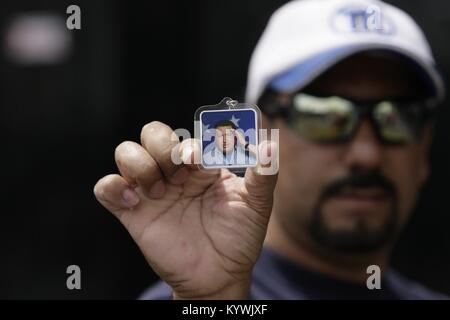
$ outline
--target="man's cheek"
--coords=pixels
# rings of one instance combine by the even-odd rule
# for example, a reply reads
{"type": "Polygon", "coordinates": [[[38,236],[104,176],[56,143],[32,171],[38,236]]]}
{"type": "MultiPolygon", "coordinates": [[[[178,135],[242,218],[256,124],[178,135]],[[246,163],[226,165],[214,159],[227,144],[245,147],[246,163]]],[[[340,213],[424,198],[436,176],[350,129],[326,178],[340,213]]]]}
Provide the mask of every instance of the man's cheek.
{"type": "Polygon", "coordinates": [[[392,169],[389,173],[386,174],[387,179],[392,182],[395,188],[398,209],[399,219],[403,222],[406,220],[414,206],[417,194],[419,188],[417,175],[415,171],[413,166],[409,167],[407,166],[407,162],[403,162],[403,169],[399,166],[396,170],[392,169]]]}
{"type": "Polygon", "coordinates": [[[290,192],[293,202],[299,203],[302,211],[307,212],[311,215],[316,207],[319,205],[320,198],[323,191],[325,187],[325,183],[321,182],[321,176],[317,173],[315,174],[306,170],[300,170],[298,168],[296,174],[292,174],[293,170],[289,178],[291,182],[290,185],[290,192]]]}
{"type": "Polygon", "coordinates": [[[406,220],[413,208],[415,204],[418,192],[418,188],[415,182],[410,179],[406,180],[397,186],[397,193],[398,207],[401,221],[405,221],[406,220]]]}

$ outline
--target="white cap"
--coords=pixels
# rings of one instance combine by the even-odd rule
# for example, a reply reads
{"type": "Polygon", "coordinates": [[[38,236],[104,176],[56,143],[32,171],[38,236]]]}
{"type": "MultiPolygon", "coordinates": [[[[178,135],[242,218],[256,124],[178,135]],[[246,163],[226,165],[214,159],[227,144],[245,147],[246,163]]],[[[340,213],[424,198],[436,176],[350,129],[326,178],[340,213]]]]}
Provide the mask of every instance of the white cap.
{"type": "Polygon", "coordinates": [[[268,85],[277,90],[284,92],[294,92],[304,87],[325,71],[338,62],[355,53],[370,50],[386,50],[395,52],[411,60],[424,75],[432,90],[432,95],[439,101],[443,99],[445,92],[443,81],[435,66],[435,62],[429,45],[421,29],[407,13],[389,4],[376,0],[295,0],[284,5],[273,14],[254,51],[250,62],[246,95],[246,102],[255,103],[268,85]]]}

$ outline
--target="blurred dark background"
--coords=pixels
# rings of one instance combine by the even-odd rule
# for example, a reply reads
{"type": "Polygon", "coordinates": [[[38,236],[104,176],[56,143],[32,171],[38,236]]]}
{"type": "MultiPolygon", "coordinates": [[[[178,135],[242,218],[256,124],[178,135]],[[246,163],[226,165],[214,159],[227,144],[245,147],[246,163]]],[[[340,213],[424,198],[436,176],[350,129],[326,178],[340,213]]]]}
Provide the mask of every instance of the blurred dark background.
{"type": "MultiPolygon", "coordinates": [[[[58,298],[67,299],[134,298],[156,278],[124,228],[95,201],[92,190],[95,183],[100,177],[116,171],[113,158],[114,147],[124,140],[138,141],[141,127],[152,120],[167,122],[174,128],[182,127],[192,129],[193,112],[198,106],[214,103],[227,96],[243,99],[248,62],[253,48],[272,11],[287,1],[277,0],[203,0],[155,2],[151,1],[87,0],[66,1],[60,0],[6,0],[0,4],[1,52],[0,59],[0,109],[2,200],[0,230],[0,299],[35,299],[58,298]],[[69,291],[66,287],[66,267],[72,264],[80,265],[82,272],[82,290],[69,291]],[[80,5],[82,30],[65,30],[66,9],[69,4],[80,5]],[[34,47],[25,47],[17,39],[24,39],[24,30],[34,33],[34,47]],[[51,60],[43,58],[42,45],[50,51],[51,60]],[[30,57],[25,53],[34,48],[37,53],[30,57]]],[[[450,294],[450,205],[448,199],[450,133],[448,129],[450,118],[449,111],[445,108],[440,115],[431,156],[432,174],[412,219],[405,231],[394,254],[394,265],[406,274],[436,289],[450,294]]],[[[425,30],[444,76],[448,77],[450,69],[450,44],[447,39],[450,28],[450,1],[401,0],[389,1],[411,14],[425,30]]]]}

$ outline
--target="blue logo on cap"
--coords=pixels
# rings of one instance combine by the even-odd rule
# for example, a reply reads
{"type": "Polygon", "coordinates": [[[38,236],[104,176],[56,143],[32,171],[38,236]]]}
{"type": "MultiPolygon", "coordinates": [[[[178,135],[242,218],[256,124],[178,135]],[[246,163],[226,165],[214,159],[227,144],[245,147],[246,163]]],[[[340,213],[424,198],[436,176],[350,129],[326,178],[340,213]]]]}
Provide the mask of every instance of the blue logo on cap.
{"type": "Polygon", "coordinates": [[[369,33],[377,33],[386,35],[393,34],[394,30],[393,24],[382,12],[381,8],[375,5],[371,5],[367,6],[346,6],[337,11],[332,20],[332,27],[336,30],[342,32],[369,33]]]}

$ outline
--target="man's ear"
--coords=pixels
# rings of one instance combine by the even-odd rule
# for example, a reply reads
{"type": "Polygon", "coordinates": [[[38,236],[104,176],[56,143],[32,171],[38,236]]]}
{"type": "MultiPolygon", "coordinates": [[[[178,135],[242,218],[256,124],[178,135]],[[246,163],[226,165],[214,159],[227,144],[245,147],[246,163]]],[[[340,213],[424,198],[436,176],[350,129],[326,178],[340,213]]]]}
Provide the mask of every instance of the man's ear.
{"type": "Polygon", "coordinates": [[[425,126],[423,130],[422,135],[419,141],[419,157],[420,157],[418,166],[419,166],[418,170],[418,174],[419,180],[420,185],[423,185],[429,176],[430,170],[430,159],[429,161],[431,147],[434,135],[434,121],[429,121],[425,126]]]}

